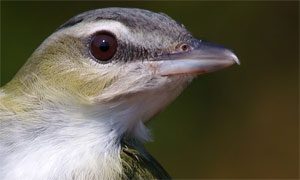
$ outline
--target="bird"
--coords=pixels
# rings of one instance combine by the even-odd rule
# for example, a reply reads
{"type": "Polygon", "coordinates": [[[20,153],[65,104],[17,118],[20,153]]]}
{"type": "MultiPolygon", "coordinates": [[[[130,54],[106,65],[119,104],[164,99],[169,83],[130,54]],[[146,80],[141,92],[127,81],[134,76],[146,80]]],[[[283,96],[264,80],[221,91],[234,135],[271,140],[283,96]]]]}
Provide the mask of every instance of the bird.
{"type": "Polygon", "coordinates": [[[199,75],[219,70],[234,64],[239,64],[239,60],[233,51],[220,45],[194,38],[184,25],[174,20],[166,14],[137,8],[127,8],[110,7],[87,11],[75,16],[60,26],[35,50],[11,81],[0,88],[0,119],[1,123],[0,132],[0,180],[71,180],[130,179],[171,179],[170,175],[166,171],[145,148],[143,144],[151,139],[150,131],[145,124],[154,116],[162,111],[199,75]]]}

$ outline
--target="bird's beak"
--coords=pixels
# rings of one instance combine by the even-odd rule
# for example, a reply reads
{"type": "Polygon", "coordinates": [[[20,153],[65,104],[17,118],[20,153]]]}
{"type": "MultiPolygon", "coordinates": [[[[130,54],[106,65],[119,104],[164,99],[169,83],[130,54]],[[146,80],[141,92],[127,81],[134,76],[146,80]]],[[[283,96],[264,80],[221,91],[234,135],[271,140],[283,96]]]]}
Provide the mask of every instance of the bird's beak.
{"type": "Polygon", "coordinates": [[[180,74],[202,74],[219,70],[234,64],[240,64],[240,63],[236,55],[230,50],[218,45],[212,43],[204,42],[198,40],[194,40],[191,44],[191,48],[187,51],[183,52],[177,52],[170,54],[160,56],[159,63],[157,69],[159,74],[164,76],[180,74]]]}

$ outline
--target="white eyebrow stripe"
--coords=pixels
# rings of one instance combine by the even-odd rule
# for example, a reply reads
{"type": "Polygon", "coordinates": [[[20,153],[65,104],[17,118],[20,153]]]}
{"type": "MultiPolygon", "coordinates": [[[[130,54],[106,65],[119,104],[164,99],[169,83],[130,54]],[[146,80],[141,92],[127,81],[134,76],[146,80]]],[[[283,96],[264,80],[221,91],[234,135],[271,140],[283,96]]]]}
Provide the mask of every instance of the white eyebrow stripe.
{"type": "Polygon", "coordinates": [[[117,38],[129,37],[131,33],[130,32],[129,28],[120,22],[112,20],[100,20],[102,21],[86,22],[82,22],[71,27],[64,29],[65,33],[69,34],[75,37],[87,37],[99,31],[107,31],[111,32],[116,35],[117,38]]]}
{"type": "Polygon", "coordinates": [[[62,30],[57,32],[63,32],[64,34],[68,34],[74,37],[83,38],[87,38],[91,36],[93,34],[100,31],[108,31],[114,34],[120,40],[124,42],[129,42],[138,46],[151,47],[152,43],[148,42],[150,39],[156,42],[155,38],[159,39],[161,38],[158,34],[154,37],[148,34],[145,34],[141,32],[132,32],[129,27],[118,21],[112,20],[101,20],[97,21],[93,21],[85,22],[83,21],[73,26],[66,28],[60,29],[62,30]]]}

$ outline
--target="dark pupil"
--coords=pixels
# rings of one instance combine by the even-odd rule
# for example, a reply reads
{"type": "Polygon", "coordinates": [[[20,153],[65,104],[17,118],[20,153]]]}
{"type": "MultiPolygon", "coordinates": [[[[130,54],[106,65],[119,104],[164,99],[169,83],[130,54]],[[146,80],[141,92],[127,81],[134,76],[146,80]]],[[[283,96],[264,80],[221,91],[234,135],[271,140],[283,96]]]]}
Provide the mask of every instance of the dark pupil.
{"type": "Polygon", "coordinates": [[[109,44],[106,40],[102,40],[102,41],[99,46],[99,48],[100,50],[105,52],[109,50],[110,47],[109,44]]]}

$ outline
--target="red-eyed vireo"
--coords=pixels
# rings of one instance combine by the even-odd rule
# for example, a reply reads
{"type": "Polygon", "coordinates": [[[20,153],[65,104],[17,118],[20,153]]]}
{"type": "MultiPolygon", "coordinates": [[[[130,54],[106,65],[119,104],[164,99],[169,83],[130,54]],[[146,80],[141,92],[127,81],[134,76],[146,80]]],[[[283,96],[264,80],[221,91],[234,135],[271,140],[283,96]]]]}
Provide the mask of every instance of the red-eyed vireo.
{"type": "Polygon", "coordinates": [[[146,10],[123,8],[108,8],[89,11],[75,16],[60,27],[40,45],[12,80],[0,89],[0,116],[1,120],[0,135],[0,180],[60,180],[153,179],[166,179],[171,178],[154,158],[144,149],[141,142],[149,140],[148,131],[144,123],[171,103],[197,75],[218,70],[239,62],[237,58],[233,52],[223,47],[195,39],[183,26],[162,13],[154,13],[146,10]]]}

